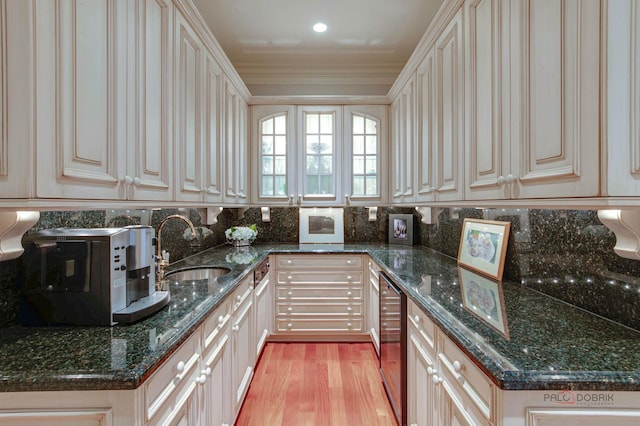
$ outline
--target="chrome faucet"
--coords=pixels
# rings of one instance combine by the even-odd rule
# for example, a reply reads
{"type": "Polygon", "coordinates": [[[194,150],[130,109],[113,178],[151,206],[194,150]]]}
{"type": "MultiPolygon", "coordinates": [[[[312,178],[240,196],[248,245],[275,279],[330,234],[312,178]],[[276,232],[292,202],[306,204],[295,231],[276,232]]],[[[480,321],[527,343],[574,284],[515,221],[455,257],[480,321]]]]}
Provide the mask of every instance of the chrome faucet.
{"type": "Polygon", "coordinates": [[[196,235],[195,229],[192,222],[184,216],[176,214],[168,216],[162,220],[159,226],[157,236],[157,246],[156,263],[157,267],[156,272],[156,288],[162,289],[162,281],[164,278],[164,268],[169,265],[169,261],[163,258],[162,254],[161,243],[161,232],[165,223],[171,219],[179,219],[185,222],[190,228],[192,237],[195,237],[196,235]]]}

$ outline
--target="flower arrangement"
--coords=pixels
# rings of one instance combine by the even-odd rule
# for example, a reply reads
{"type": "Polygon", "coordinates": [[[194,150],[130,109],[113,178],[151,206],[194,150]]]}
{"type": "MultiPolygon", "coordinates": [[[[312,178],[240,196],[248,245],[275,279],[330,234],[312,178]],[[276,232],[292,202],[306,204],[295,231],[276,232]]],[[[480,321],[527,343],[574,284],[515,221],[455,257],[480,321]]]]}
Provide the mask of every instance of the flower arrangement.
{"type": "Polygon", "coordinates": [[[249,245],[253,241],[254,241],[258,233],[256,225],[254,224],[248,226],[235,226],[230,228],[225,231],[225,236],[229,242],[236,246],[249,245]]]}

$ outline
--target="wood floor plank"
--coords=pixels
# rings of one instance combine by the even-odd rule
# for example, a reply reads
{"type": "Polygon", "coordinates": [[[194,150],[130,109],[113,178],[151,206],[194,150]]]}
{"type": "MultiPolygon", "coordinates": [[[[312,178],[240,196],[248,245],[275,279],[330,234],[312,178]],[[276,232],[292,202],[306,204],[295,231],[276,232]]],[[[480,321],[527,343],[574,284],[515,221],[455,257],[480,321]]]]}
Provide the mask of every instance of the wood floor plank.
{"type": "Polygon", "coordinates": [[[267,343],[256,369],[255,375],[236,423],[239,426],[265,425],[270,426],[286,425],[337,426],[347,425],[351,426],[364,425],[396,426],[395,418],[385,393],[378,370],[378,363],[373,346],[368,343],[267,343]]]}

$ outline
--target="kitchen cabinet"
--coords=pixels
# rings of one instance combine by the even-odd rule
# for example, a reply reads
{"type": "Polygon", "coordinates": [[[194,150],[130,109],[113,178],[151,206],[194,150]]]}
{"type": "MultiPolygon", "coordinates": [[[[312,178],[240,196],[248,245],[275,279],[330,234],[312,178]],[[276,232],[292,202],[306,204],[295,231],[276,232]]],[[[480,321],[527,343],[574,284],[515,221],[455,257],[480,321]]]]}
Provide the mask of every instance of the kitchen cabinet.
{"type": "Polygon", "coordinates": [[[602,150],[604,171],[603,175],[605,196],[637,196],[640,192],[640,57],[637,53],[640,49],[640,8],[637,2],[632,0],[619,0],[614,2],[603,3],[604,33],[603,43],[605,64],[602,68],[603,78],[603,133],[604,145],[602,150]]]}
{"type": "Polygon", "coordinates": [[[416,154],[418,161],[416,171],[416,201],[421,202],[433,201],[435,197],[435,170],[436,120],[435,51],[431,49],[418,67],[417,74],[418,100],[418,134],[416,154]]]}
{"type": "Polygon", "coordinates": [[[275,300],[274,299],[274,286],[271,277],[271,273],[267,271],[267,274],[257,283],[254,291],[255,297],[255,311],[256,323],[254,341],[254,345],[256,349],[255,358],[257,361],[261,353],[267,340],[271,334],[273,329],[275,300]]]}
{"type": "Polygon", "coordinates": [[[203,391],[199,402],[201,409],[201,424],[214,426],[231,425],[232,408],[231,379],[231,344],[230,331],[232,300],[226,300],[203,323],[203,346],[201,380],[203,374],[206,378],[202,381],[203,391]]]}
{"type": "Polygon", "coordinates": [[[380,354],[380,326],[379,322],[380,304],[379,296],[380,290],[379,277],[379,273],[381,269],[379,265],[369,257],[368,262],[368,278],[367,323],[367,328],[368,330],[377,353],[380,354]]]}
{"type": "Polygon", "coordinates": [[[439,201],[457,201],[463,199],[464,184],[463,180],[464,108],[464,72],[463,17],[464,9],[460,8],[436,40],[433,49],[435,68],[435,140],[434,153],[435,165],[434,169],[435,199],[439,201]]]}
{"type": "Polygon", "coordinates": [[[415,201],[414,182],[414,171],[416,167],[416,157],[414,153],[414,148],[416,144],[417,114],[416,76],[412,75],[405,84],[398,95],[391,104],[391,126],[392,130],[391,137],[391,201],[395,204],[409,203],[415,201]]]}
{"type": "Polygon", "coordinates": [[[238,414],[252,378],[256,359],[254,338],[255,316],[252,276],[243,279],[232,295],[231,350],[232,357],[231,370],[232,398],[232,412],[234,421],[238,414]]]}
{"type": "Polygon", "coordinates": [[[321,340],[352,339],[366,336],[364,320],[364,290],[363,281],[364,271],[362,255],[276,255],[276,338],[283,340],[299,338],[321,340]]]}
{"type": "Polygon", "coordinates": [[[230,80],[225,77],[224,82],[224,100],[225,104],[224,117],[224,133],[225,137],[223,148],[225,187],[223,197],[224,203],[237,204],[248,203],[247,184],[248,165],[247,161],[248,151],[247,129],[248,123],[247,119],[248,108],[246,103],[230,80]]]}
{"type": "Polygon", "coordinates": [[[467,199],[582,197],[599,195],[599,122],[600,4],[599,0],[553,2],[534,0],[527,2],[485,2],[468,1],[466,5],[469,12],[468,65],[472,67],[468,83],[470,93],[468,129],[469,173],[467,199]]]}

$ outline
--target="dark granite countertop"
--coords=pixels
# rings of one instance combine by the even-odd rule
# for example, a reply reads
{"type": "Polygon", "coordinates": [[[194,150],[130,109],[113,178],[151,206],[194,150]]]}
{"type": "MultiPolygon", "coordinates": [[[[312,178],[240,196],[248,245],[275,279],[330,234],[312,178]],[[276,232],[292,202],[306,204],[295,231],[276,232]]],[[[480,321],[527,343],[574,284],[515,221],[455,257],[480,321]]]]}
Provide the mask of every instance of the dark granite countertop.
{"type": "Polygon", "coordinates": [[[385,272],[404,289],[409,298],[415,302],[503,389],[551,390],[555,389],[640,391],[640,333],[564,303],[518,284],[507,282],[500,284],[459,271],[454,259],[424,247],[392,246],[380,244],[312,245],[284,244],[255,244],[241,253],[229,246],[221,246],[207,250],[171,265],[168,271],[196,266],[227,266],[232,272],[220,278],[215,286],[207,287],[207,283],[171,283],[171,304],[160,312],[135,324],[109,327],[13,327],[0,331],[0,391],[86,390],[93,389],[133,389],[139,386],[202,322],[252,269],[270,253],[368,253],[380,264],[385,272]],[[497,304],[486,302],[474,310],[470,298],[463,299],[462,286],[470,297],[471,280],[496,295],[497,304]],[[483,308],[498,320],[483,320],[478,308],[483,308]]]}

